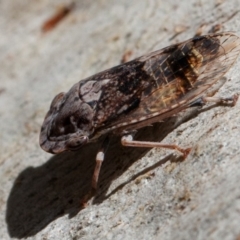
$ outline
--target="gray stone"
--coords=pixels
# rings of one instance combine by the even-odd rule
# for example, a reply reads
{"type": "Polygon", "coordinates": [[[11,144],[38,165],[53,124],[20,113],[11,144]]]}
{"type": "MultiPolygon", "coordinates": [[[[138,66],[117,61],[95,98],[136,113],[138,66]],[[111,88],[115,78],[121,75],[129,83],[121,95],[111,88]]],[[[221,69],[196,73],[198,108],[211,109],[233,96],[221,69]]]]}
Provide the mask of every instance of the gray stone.
{"type": "MultiPolygon", "coordinates": [[[[72,11],[53,29],[44,33],[40,32],[42,25],[56,10],[60,5],[59,1],[19,1],[9,0],[0,2],[0,121],[0,239],[76,239],[240,239],[240,190],[239,186],[240,172],[240,118],[239,101],[234,108],[217,106],[203,111],[192,111],[188,120],[180,124],[178,118],[168,123],[161,123],[140,131],[139,139],[152,139],[185,147],[193,147],[189,155],[183,162],[178,153],[161,149],[141,149],[125,148],[121,146],[118,138],[113,138],[103,164],[100,179],[100,187],[96,197],[90,200],[87,208],[81,209],[81,200],[90,188],[98,143],[89,145],[76,152],[71,152],[53,156],[41,150],[38,143],[40,127],[52,99],[57,93],[68,90],[76,82],[95,73],[119,64],[125,52],[132,50],[131,59],[149,52],[193,37],[196,32],[201,30],[204,35],[216,24],[222,24],[223,31],[235,31],[240,36],[240,13],[234,14],[239,7],[240,1],[193,0],[177,2],[172,0],[166,1],[123,0],[119,1],[77,1],[72,11]]],[[[216,96],[229,96],[240,91],[240,75],[238,68],[240,59],[226,75],[229,80],[218,92],[216,96]]]]}

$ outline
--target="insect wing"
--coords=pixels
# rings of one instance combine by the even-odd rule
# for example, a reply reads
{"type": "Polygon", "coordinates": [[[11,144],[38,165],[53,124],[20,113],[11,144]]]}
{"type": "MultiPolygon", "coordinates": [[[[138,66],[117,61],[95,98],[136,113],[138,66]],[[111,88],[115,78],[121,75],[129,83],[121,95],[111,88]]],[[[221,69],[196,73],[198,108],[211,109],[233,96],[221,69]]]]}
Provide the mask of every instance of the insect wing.
{"type": "Polygon", "coordinates": [[[67,150],[72,150],[77,149],[90,141],[94,141],[103,134],[112,131],[121,134],[150,124],[161,120],[186,108],[192,102],[199,97],[220,78],[225,74],[235,61],[240,51],[240,39],[232,33],[224,33],[201,36],[194,38],[179,44],[173,45],[155,52],[147,54],[132,61],[125,63],[92,76],[77,83],[66,93],[58,94],[54,99],[46,116],[41,129],[40,140],[40,144],[43,149],[52,153],[58,153],[67,150]]]}
{"type": "Polygon", "coordinates": [[[127,114],[124,113],[106,127],[113,129],[143,121],[159,116],[158,120],[165,117],[167,113],[184,109],[189,103],[203,94],[203,92],[211,86],[225,74],[234,63],[240,52],[240,38],[232,33],[226,31],[225,33],[215,34],[197,37],[189,40],[180,44],[174,45],[138,58],[134,61],[144,63],[142,70],[147,77],[148,83],[141,90],[141,97],[138,105],[134,110],[127,114]]]}

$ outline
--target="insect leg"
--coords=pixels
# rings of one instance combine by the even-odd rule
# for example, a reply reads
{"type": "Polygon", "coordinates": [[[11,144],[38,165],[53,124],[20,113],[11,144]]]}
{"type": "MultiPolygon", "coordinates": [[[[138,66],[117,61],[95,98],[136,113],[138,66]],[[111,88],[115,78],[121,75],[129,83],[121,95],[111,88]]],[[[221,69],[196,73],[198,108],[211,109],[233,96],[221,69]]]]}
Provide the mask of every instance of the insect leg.
{"type": "Polygon", "coordinates": [[[103,143],[101,147],[96,156],[96,163],[92,179],[92,189],[96,190],[97,188],[98,180],[102,164],[103,160],[104,160],[105,154],[109,141],[109,140],[110,139],[106,138],[103,143]]]}
{"type": "Polygon", "coordinates": [[[234,94],[233,96],[224,98],[218,97],[211,97],[205,96],[207,97],[201,97],[192,102],[189,106],[190,107],[200,106],[204,106],[206,104],[210,102],[218,104],[230,104],[231,106],[235,106],[235,105],[237,101],[239,96],[237,95],[239,94],[234,94]]]}
{"type": "Polygon", "coordinates": [[[101,168],[102,163],[104,159],[104,151],[101,151],[101,150],[97,153],[96,158],[96,163],[92,179],[92,187],[93,189],[97,189],[97,186],[99,175],[101,168]]]}
{"type": "Polygon", "coordinates": [[[162,144],[158,142],[141,141],[137,141],[133,140],[133,139],[132,135],[126,135],[121,138],[121,142],[123,146],[134,147],[139,147],[154,148],[152,147],[166,148],[176,150],[182,153],[184,157],[185,159],[190,151],[190,148],[184,149],[183,149],[176,145],[162,144]]]}
{"type": "Polygon", "coordinates": [[[203,102],[207,103],[208,102],[212,102],[218,104],[230,104],[231,106],[235,106],[239,96],[237,95],[239,94],[234,94],[233,96],[224,98],[222,97],[223,98],[219,97],[204,97],[202,98],[203,102]]]}

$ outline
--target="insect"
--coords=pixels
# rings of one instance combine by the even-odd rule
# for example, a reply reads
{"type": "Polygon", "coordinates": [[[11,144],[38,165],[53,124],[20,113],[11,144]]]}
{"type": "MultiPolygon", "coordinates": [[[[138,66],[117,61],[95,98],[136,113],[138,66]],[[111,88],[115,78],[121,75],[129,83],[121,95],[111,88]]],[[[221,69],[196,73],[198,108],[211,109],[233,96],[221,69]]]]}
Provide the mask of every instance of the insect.
{"type": "MultiPolygon", "coordinates": [[[[240,52],[240,38],[230,31],[222,33],[199,36],[145,55],[120,65],[96,74],[77,83],[66,93],[59,93],[53,100],[42,126],[40,136],[40,145],[45,151],[56,154],[65,151],[78,149],[88,143],[113,134],[121,135],[121,142],[124,146],[139,147],[162,147],[176,150],[186,156],[190,149],[183,149],[176,145],[164,144],[156,142],[148,142],[133,140],[134,134],[138,129],[167,118],[197,104],[203,105],[207,102],[230,102],[234,105],[237,100],[236,94],[229,98],[220,98],[204,96],[204,93],[226,73],[236,60],[240,52]]],[[[105,138],[101,148],[96,156],[96,164],[92,180],[92,188],[96,189],[101,166],[103,160],[108,138],[105,138]]]]}

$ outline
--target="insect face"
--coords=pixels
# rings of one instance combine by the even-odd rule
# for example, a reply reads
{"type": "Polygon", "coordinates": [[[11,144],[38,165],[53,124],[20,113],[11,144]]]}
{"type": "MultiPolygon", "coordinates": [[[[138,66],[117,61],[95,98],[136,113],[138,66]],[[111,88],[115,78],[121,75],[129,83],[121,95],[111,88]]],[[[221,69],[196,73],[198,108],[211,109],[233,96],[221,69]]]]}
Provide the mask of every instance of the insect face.
{"type": "Polygon", "coordinates": [[[61,93],[56,96],[53,100],[51,104],[50,109],[46,116],[41,130],[40,139],[40,144],[43,149],[48,152],[54,153],[58,153],[67,150],[75,150],[85,144],[89,142],[89,136],[92,131],[92,124],[93,112],[92,108],[88,104],[84,102],[79,98],[78,89],[79,84],[75,84],[68,93],[61,93]]]}

